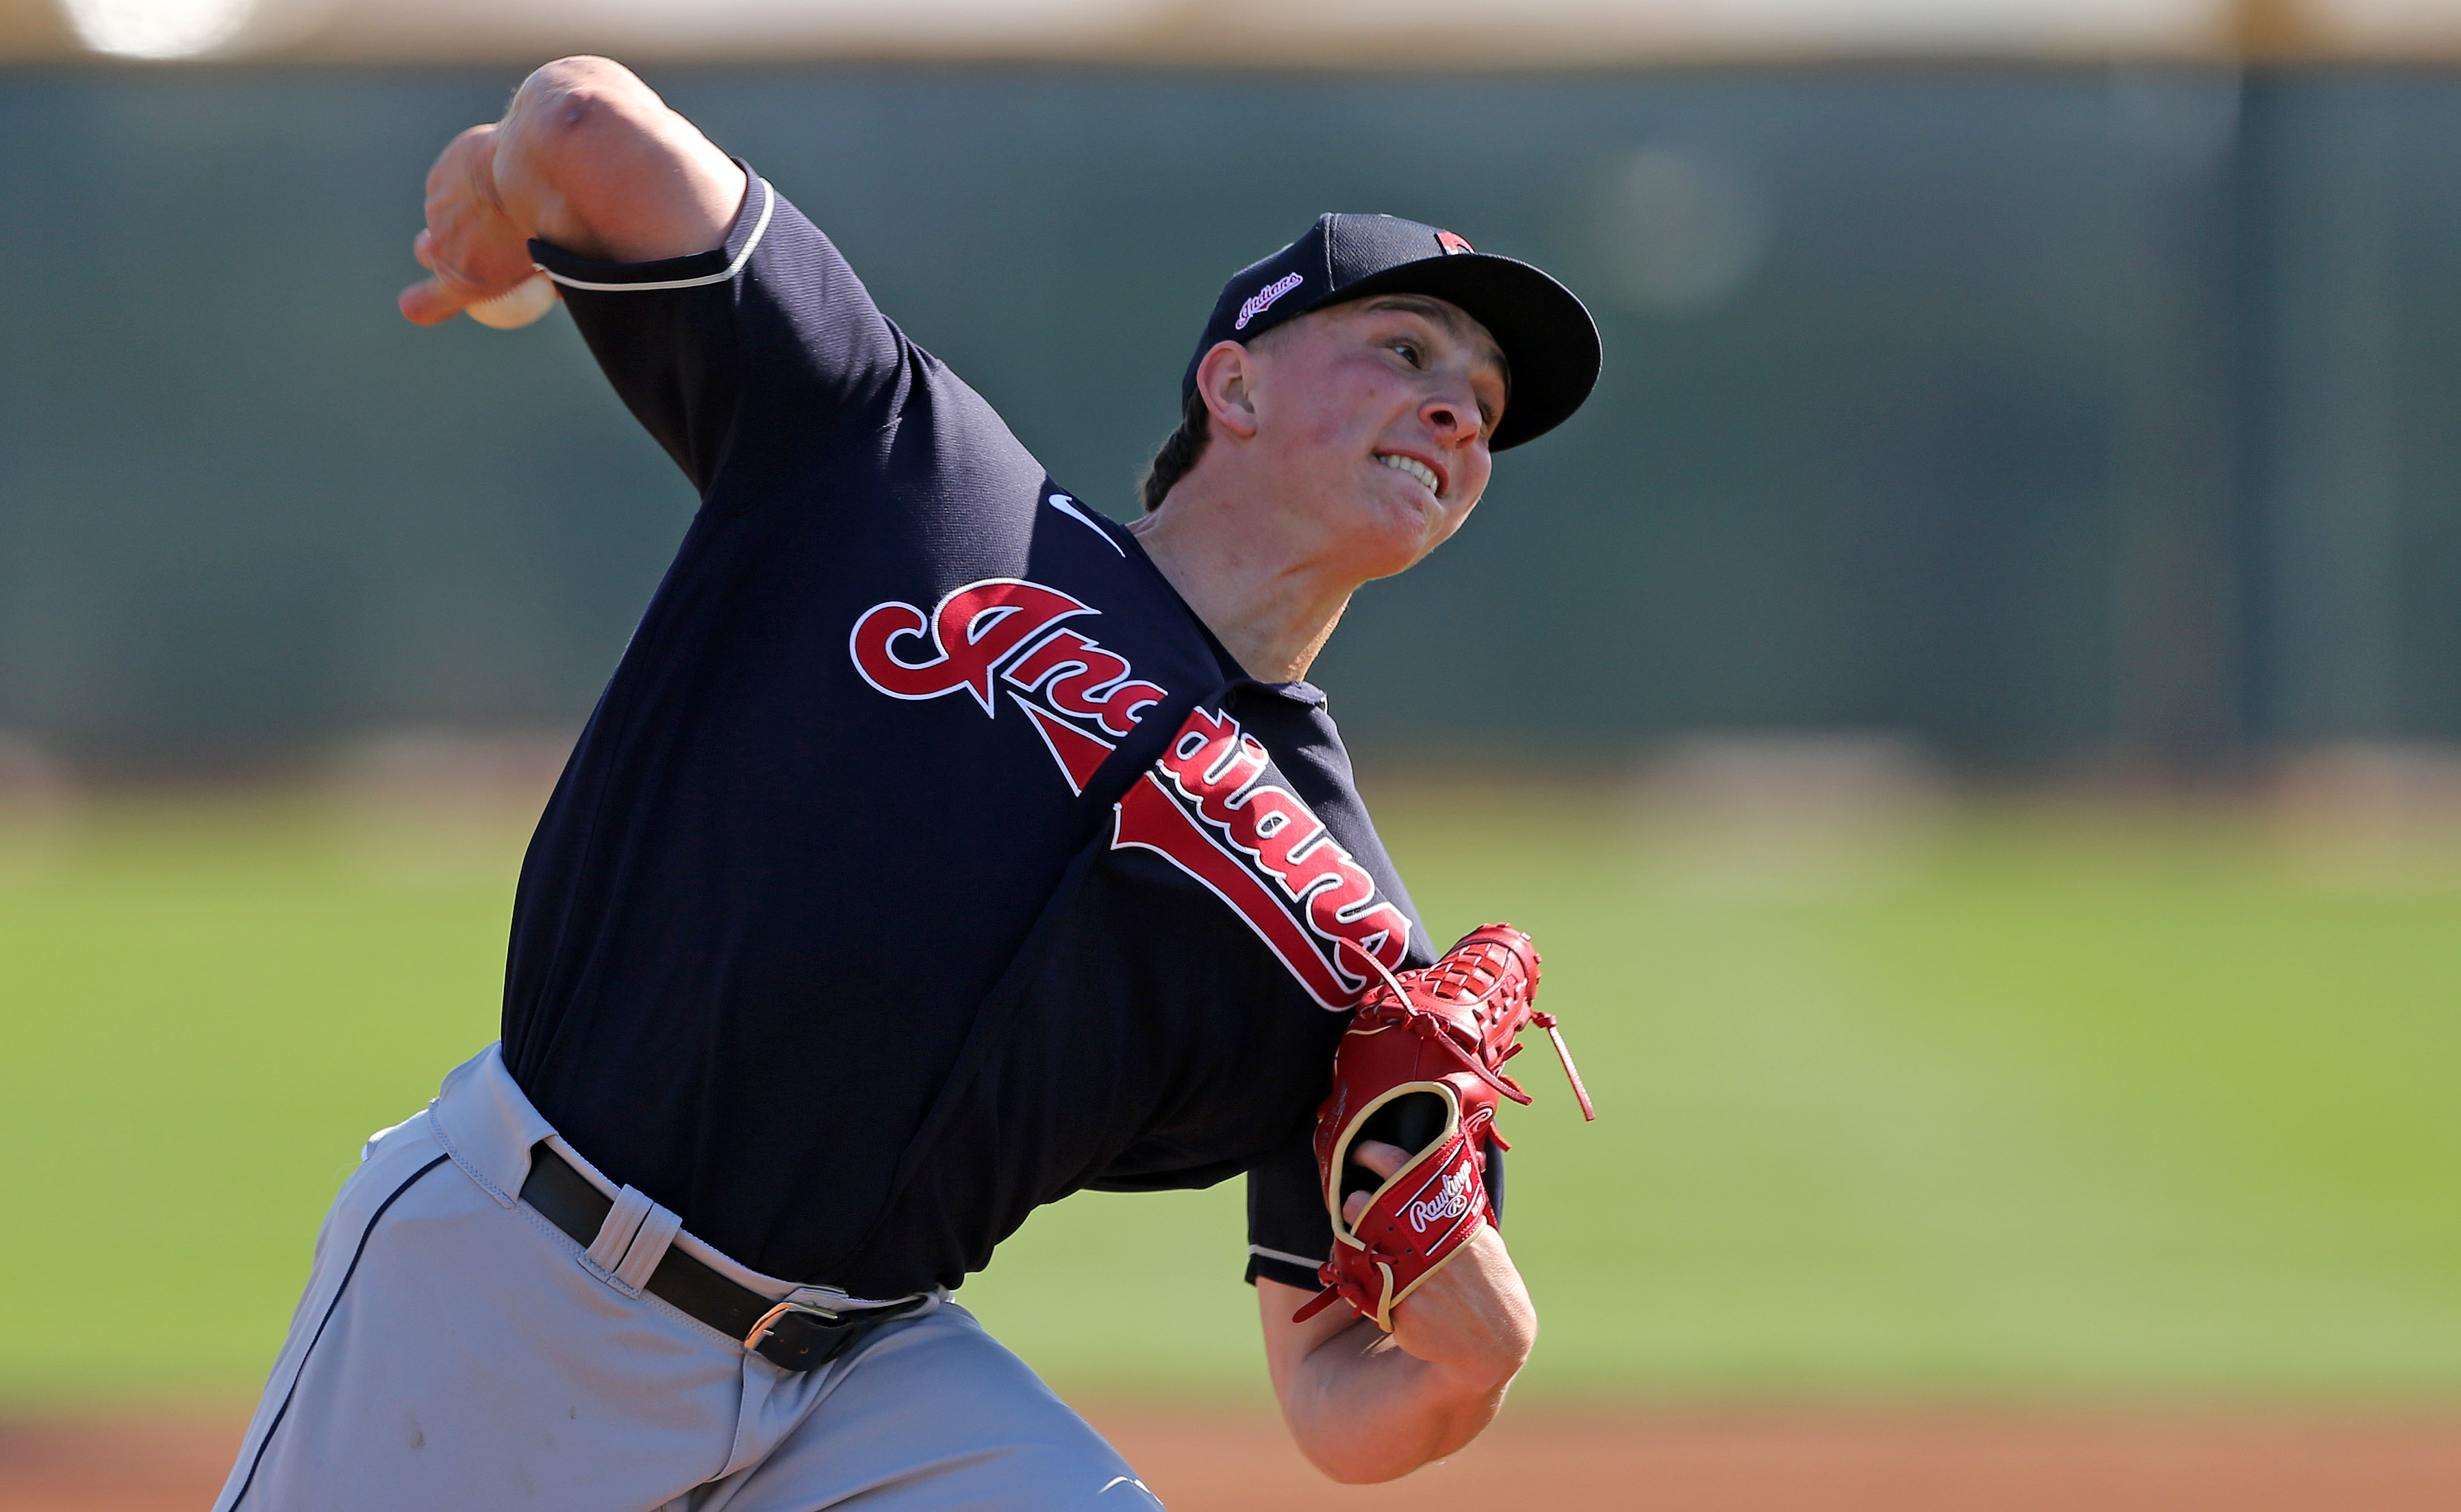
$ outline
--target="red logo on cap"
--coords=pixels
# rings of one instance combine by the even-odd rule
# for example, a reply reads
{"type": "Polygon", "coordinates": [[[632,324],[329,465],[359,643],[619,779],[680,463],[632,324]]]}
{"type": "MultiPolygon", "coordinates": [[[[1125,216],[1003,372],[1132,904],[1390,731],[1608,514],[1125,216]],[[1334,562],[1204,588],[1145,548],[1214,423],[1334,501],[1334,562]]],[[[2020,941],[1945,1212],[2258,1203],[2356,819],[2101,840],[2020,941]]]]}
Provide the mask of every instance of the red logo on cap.
{"type": "Polygon", "coordinates": [[[1455,233],[1445,230],[1439,230],[1436,234],[1440,245],[1447,255],[1470,253],[1475,250],[1468,242],[1455,233]]]}

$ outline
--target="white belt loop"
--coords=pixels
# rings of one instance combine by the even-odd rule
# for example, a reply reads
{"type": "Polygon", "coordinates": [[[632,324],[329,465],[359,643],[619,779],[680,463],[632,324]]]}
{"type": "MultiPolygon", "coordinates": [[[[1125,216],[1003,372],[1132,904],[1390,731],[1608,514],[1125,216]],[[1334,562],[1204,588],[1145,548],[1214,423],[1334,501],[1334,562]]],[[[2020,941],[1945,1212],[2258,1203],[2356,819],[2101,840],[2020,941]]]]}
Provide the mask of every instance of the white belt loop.
{"type": "Polygon", "coordinates": [[[681,1226],[678,1215],[653,1203],[640,1223],[621,1265],[615,1267],[614,1280],[637,1292],[646,1288],[652,1274],[681,1226]]]}
{"type": "Polygon", "coordinates": [[[610,1275],[621,1263],[636,1230],[654,1203],[636,1188],[627,1185],[619,1192],[584,1258],[601,1275],[610,1275]]]}
{"type": "MultiPolygon", "coordinates": [[[[583,1267],[628,1296],[639,1295],[640,1283],[626,1278],[620,1271],[643,1222],[659,1208],[639,1189],[627,1185],[618,1193],[590,1247],[578,1258],[583,1267]]],[[[663,1252],[665,1241],[674,1237],[672,1229],[660,1239],[658,1249],[663,1252]]]]}

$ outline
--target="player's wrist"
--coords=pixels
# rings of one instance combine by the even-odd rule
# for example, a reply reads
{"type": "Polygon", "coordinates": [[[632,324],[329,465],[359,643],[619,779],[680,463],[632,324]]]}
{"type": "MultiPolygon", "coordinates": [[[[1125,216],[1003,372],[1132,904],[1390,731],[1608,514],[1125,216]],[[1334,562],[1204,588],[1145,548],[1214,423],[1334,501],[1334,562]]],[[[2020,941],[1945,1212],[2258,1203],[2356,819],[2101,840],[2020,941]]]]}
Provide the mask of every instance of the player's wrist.
{"type": "Polygon", "coordinates": [[[1421,1290],[1395,1310],[1395,1342],[1402,1349],[1452,1374],[1458,1395],[1509,1384],[1533,1352],[1538,1330],[1536,1310],[1497,1232],[1486,1227],[1430,1277],[1421,1290]]]}

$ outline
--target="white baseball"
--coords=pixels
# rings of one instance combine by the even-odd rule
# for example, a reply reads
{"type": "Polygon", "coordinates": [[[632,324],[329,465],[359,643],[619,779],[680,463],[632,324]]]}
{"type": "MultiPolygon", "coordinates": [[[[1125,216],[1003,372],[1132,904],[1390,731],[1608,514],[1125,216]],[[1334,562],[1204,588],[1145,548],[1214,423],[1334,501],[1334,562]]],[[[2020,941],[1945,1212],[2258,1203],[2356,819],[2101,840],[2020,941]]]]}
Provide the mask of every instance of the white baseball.
{"type": "Polygon", "coordinates": [[[548,312],[558,301],[555,284],[544,272],[540,271],[504,293],[468,305],[464,310],[471,318],[485,326],[502,330],[517,329],[531,324],[548,312]]]}

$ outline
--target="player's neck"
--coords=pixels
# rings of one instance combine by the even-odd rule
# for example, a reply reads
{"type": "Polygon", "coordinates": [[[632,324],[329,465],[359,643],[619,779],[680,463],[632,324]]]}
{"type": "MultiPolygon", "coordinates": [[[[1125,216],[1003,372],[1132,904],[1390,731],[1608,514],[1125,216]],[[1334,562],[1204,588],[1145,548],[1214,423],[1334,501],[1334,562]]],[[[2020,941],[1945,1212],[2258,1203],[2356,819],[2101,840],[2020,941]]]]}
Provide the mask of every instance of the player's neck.
{"type": "Polygon", "coordinates": [[[1251,515],[1191,476],[1175,488],[1161,509],[1130,523],[1150,558],[1206,626],[1252,677],[1274,682],[1303,679],[1333,630],[1361,579],[1312,557],[1299,541],[1277,540],[1273,531],[1257,529],[1251,515]]]}

